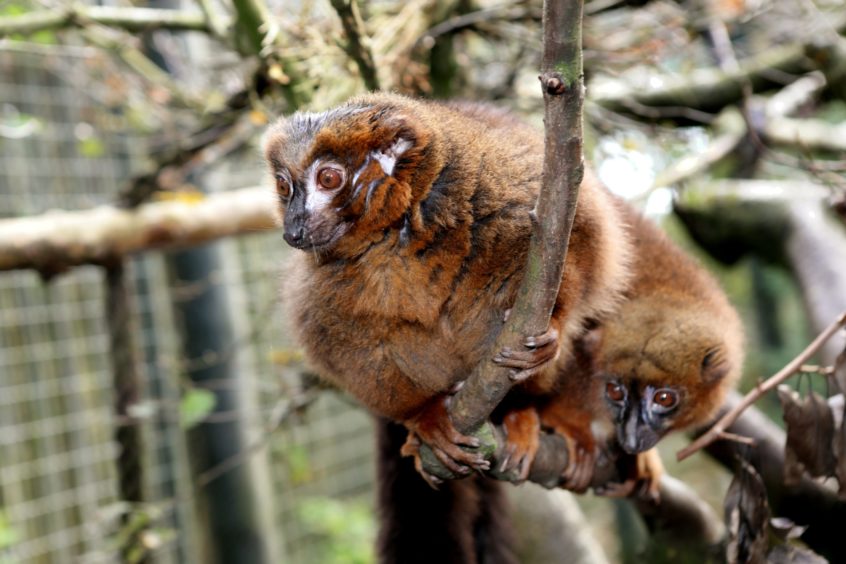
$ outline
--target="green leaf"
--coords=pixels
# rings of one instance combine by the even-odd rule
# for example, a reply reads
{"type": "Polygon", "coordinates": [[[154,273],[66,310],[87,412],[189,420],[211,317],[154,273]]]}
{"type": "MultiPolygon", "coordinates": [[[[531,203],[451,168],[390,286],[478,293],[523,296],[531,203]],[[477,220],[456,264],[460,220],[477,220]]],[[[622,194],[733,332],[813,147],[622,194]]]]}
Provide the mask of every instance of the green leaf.
{"type": "Polygon", "coordinates": [[[308,451],[300,445],[293,445],[285,451],[285,461],[288,469],[291,482],[295,484],[300,484],[309,481],[312,477],[311,463],[308,451]]]}
{"type": "Polygon", "coordinates": [[[93,136],[80,140],[77,144],[77,149],[80,155],[89,158],[95,158],[100,157],[105,154],[105,144],[98,138],[93,136]]]}
{"type": "Polygon", "coordinates": [[[208,390],[200,389],[190,389],[182,398],[180,404],[180,424],[183,429],[188,429],[197,425],[213,411],[216,405],[216,397],[214,393],[208,390]]]}
{"type": "Polygon", "coordinates": [[[17,541],[17,536],[8,519],[4,512],[0,511],[0,549],[9,547],[17,541]]]}

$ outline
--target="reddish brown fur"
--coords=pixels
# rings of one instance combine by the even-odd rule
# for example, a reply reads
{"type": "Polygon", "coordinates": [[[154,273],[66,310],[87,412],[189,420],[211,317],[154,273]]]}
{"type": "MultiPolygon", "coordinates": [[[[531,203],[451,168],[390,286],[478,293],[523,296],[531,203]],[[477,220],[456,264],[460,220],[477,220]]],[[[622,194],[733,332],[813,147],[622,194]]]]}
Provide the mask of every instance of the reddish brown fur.
{"type": "Polygon", "coordinates": [[[684,414],[675,420],[674,430],[706,422],[723,403],[726,393],[736,384],[741,372],[743,361],[744,335],[740,319],[719,285],[709,273],[670,241],[664,233],[648,220],[630,211],[628,219],[635,237],[634,279],[627,299],[616,314],[604,323],[597,355],[597,369],[600,373],[618,375],[622,380],[636,379],[640,382],[679,386],[685,391],[681,406],[684,414]],[[703,368],[702,361],[708,351],[715,353],[707,367],[703,368]]]}
{"type": "MultiPolygon", "coordinates": [[[[307,143],[297,139],[284,121],[269,129],[265,152],[274,172],[282,166],[300,172],[318,155],[331,154],[355,172],[365,164],[368,151],[389,146],[398,136],[412,138],[415,145],[398,160],[393,176],[373,195],[367,209],[349,185],[336,195],[333,205],[340,210],[335,221],[349,224],[335,247],[314,253],[297,253],[287,286],[287,300],[308,358],[323,376],[350,392],[375,413],[399,421],[409,421],[433,398],[463,379],[485,357],[520,281],[531,226],[529,213],[539,191],[543,139],[538,132],[498,109],[468,104],[439,105],[386,94],[376,94],[353,100],[337,111],[341,117],[320,128],[307,143]]],[[[552,323],[561,325],[562,361],[569,356],[566,344],[576,337],[587,317],[600,317],[613,308],[626,281],[626,253],[615,203],[589,174],[583,184],[562,286],[552,323]]],[[[553,384],[554,369],[530,385],[541,390],[553,384]]],[[[360,179],[380,174],[372,163],[360,175],[360,179]]]]}
{"type": "MultiPolygon", "coordinates": [[[[611,418],[606,413],[604,389],[608,377],[641,385],[676,386],[682,393],[677,415],[672,421],[671,431],[706,423],[723,403],[727,391],[733,387],[740,374],[743,358],[743,330],[737,314],[716,282],[704,269],[672,243],[660,229],[628,207],[624,213],[633,241],[633,278],[625,300],[615,313],[602,322],[600,328],[591,332],[576,345],[580,352],[561,373],[556,393],[540,409],[541,424],[569,438],[572,446],[594,452],[595,444],[592,425],[611,418]],[[712,361],[703,368],[702,361],[708,351],[715,351],[712,361]]],[[[638,454],[637,472],[660,473],[660,459],[656,464],[654,451],[638,454]]]]}

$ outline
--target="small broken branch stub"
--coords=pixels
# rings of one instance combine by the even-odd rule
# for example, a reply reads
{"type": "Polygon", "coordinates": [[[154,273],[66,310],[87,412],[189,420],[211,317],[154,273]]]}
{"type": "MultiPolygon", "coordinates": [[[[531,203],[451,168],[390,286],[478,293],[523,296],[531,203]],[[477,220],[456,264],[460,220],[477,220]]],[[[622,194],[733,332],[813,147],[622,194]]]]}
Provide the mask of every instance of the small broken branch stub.
{"type": "Polygon", "coordinates": [[[560,73],[554,72],[548,72],[539,76],[539,80],[541,81],[544,92],[550,95],[562,95],[566,92],[567,87],[560,73]]]}

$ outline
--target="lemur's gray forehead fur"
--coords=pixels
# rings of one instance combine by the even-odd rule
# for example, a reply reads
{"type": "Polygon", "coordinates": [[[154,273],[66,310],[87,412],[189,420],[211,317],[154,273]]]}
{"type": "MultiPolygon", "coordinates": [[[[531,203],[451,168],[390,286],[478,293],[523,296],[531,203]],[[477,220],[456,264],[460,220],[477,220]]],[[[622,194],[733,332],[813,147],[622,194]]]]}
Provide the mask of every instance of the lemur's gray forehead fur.
{"type": "Polygon", "coordinates": [[[311,142],[317,133],[334,122],[341,122],[366,110],[371,106],[359,105],[347,105],[323,112],[298,112],[288,117],[283,117],[270,127],[266,133],[263,142],[264,151],[269,162],[276,168],[280,168],[290,163],[300,163],[311,148],[311,142]]]}

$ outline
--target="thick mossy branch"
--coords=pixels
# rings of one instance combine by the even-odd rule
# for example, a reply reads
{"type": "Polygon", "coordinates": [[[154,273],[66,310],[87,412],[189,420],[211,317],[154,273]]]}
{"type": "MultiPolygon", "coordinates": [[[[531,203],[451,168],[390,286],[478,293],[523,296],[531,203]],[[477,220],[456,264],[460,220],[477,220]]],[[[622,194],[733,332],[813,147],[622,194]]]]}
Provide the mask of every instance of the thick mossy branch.
{"type": "Polygon", "coordinates": [[[276,208],[272,190],[263,187],[220,193],[206,197],[176,194],[173,200],[145,204],[132,211],[106,206],[81,211],[52,211],[39,216],[17,219],[0,220],[0,271],[19,269],[34,269],[49,276],[81,264],[108,264],[128,254],[155,249],[194,246],[222,237],[272,229],[277,225],[276,208]]]}
{"type": "Polygon", "coordinates": [[[367,37],[363,22],[361,18],[356,0],[330,0],[340,19],[348,41],[345,46],[346,51],[356,64],[367,89],[372,91],[379,90],[379,84],[376,67],[372,52],[366,43],[367,37]]]}
{"type": "Polygon", "coordinates": [[[100,6],[89,6],[78,4],[73,4],[61,10],[51,10],[35,11],[17,15],[0,17],[0,37],[11,35],[30,35],[39,31],[60,29],[70,27],[83,27],[90,22],[136,32],[151,29],[161,29],[210,32],[206,18],[202,13],[194,11],[130,7],[100,6]]]}
{"type": "Polygon", "coordinates": [[[235,29],[236,35],[234,41],[235,46],[244,55],[254,55],[259,57],[266,76],[278,85],[291,111],[295,111],[310,100],[311,94],[304,86],[304,75],[298,61],[282,54],[280,50],[280,28],[264,0],[232,0],[236,16],[235,29]]]}

